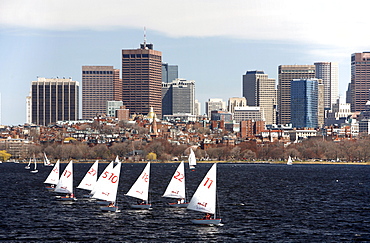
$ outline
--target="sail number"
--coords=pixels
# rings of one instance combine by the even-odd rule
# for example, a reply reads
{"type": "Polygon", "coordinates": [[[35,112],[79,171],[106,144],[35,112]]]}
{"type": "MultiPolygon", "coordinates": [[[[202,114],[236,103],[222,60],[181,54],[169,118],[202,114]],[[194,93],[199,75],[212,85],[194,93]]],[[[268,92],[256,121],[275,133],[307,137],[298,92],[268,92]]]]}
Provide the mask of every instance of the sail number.
{"type": "Polygon", "coordinates": [[[213,180],[212,180],[208,177],[207,177],[205,182],[203,186],[206,186],[206,188],[208,184],[208,190],[210,188],[213,182],[213,180]]]}
{"type": "Polygon", "coordinates": [[[103,173],[102,178],[106,178],[113,183],[117,183],[118,179],[118,176],[113,173],[111,173],[107,171],[103,173]]]}
{"type": "Polygon", "coordinates": [[[180,181],[181,182],[183,182],[184,176],[184,174],[183,174],[178,171],[176,171],[176,175],[174,175],[174,179],[176,179],[180,181]]]}
{"type": "Polygon", "coordinates": [[[142,179],[146,182],[148,182],[149,178],[149,176],[145,171],[142,177],[142,179]]]}
{"type": "Polygon", "coordinates": [[[63,176],[69,178],[72,174],[72,172],[67,170],[65,170],[63,174],[63,176]]]}
{"type": "Polygon", "coordinates": [[[52,171],[56,173],[58,173],[58,168],[57,167],[52,170],[52,171]]]}
{"type": "Polygon", "coordinates": [[[93,176],[95,176],[97,172],[94,168],[90,168],[92,169],[87,173],[93,176]]]}

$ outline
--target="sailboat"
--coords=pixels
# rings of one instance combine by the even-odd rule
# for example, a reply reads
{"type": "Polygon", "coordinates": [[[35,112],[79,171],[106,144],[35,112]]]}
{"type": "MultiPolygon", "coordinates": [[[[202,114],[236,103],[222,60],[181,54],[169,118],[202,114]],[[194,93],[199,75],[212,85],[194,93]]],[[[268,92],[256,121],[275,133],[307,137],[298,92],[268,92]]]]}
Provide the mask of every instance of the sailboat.
{"type": "Polygon", "coordinates": [[[150,166],[150,162],[148,162],[146,166],[139,177],[138,177],[136,181],[132,186],[131,188],[125,195],[133,197],[142,200],[142,202],[137,204],[132,204],[131,207],[137,209],[149,209],[152,205],[148,203],[149,185],[150,166]]]}
{"type": "Polygon", "coordinates": [[[46,184],[50,184],[50,186],[46,187],[49,190],[53,190],[55,189],[55,185],[57,185],[59,180],[59,174],[60,168],[59,170],[60,165],[60,161],[58,160],[55,164],[53,168],[44,182],[46,184]]]}
{"type": "Polygon", "coordinates": [[[73,190],[73,164],[72,160],[71,160],[66,167],[61,175],[57,185],[54,191],[58,193],[63,193],[67,195],[63,197],[61,196],[57,196],[57,199],[64,201],[71,201],[78,200],[74,197],[73,190]]]}
{"type": "Polygon", "coordinates": [[[173,175],[170,182],[167,187],[162,197],[172,198],[176,198],[179,200],[178,201],[174,203],[170,203],[169,205],[173,207],[184,207],[184,208],[188,206],[188,202],[186,202],[185,187],[185,179],[184,166],[184,162],[182,161],[177,168],[177,169],[173,175]]]}
{"type": "Polygon", "coordinates": [[[102,174],[101,180],[98,185],[96,190],[92,197],[97,199],[104,200],[111,203],[107,206],[102,206],[99,208],[103,211],[118,212],[118,208],[116,202],[120,173],[121,167],[121,163],[118,163],[112,170],[108,170],[102,174]]]}
{"type": "Polygon", "coordinates": [[[119,156],[117,155],[115,159],[115,163],[120,163],[119,156]]]}
{"type": "Polygon", "coordinates": [[[288,157],[287,165],[292,165],[293,164],[291,156],[288,157]]]}
{"type": "Polygon", "coordinates": [[[34,169],[31,171],[29,172],[34,173],[38,173],[37,166],[37,164],[35,156],[34,155],[33,161],[34,159],[34,169]]]}
{"type": "Polygon", "coordinates": [[[196,165],[196,159],[195,154],[192,148],[190,148],[190,153],[188,158],[189,166],[190,169],[194,170],[196,165]]]}
{"type": "MultiPolygon", "coordinates": [[[[77,188],[87,190],[91,192],[94,188],[95,184],[96,186],[98,175],[97,177],[98,171],[98,160],[96,160],[85,175],[83,179],[81,181],[77,188]]],[[[87,197],[89,197],[88,195],[87,197]]]]}
{"type": "Polygon", "coordinates": [[[47,157],[44,151],[44,166],[53,166],[53,164],[51,164],[49,159],[47,157]]]}
{"type": "Polygon", "coordinates": [[[217,175],[216,166],[218,164],[213,164],[213,165],[208,172],[202,181],[199,185],[190,202],[187,208],[188,209],[201,212],[206,213],[206,215],[203,219],[199,219],[191,220],[191,222],[195,224],[210,225],[216,225],[220,224],[221,220],[220,218],[216,218],[216,179],[217,175]]]}
{"type": "Polygon", "coordinates": [[[30,166],[32,162],[32,158],[30,158],[28,165],[25,166],[25,169],[30,169],[30,166]]]}

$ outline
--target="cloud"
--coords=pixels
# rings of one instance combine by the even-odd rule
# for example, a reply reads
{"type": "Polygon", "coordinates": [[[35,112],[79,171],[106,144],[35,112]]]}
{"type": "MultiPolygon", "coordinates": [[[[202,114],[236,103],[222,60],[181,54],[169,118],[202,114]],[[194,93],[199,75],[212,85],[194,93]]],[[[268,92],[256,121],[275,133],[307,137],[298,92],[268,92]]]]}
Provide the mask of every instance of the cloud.
{"type": "Polygon", "coordinates": [[[55,0],[2,0],[0,4],[0,23],[2,27],[10,28],[19,27],[54,30],[75,30],[82,29],[105,30],[115,28],[142,28],[146,25],[148,29],[157,31],[172,37],[209,37],[218,36],[254,40],[287,41],[334,47],[346,47],[352,49],[367,48],[370,32],[366,31],[369,25],[369,20],[365,11],[370,8],[370,1],[357,1],[315,0],[307,1],[285,0],[188,0],[162,0],[158,1],[148,0],[133,1],[121,0],[65,0],[61,1],[55,0]]]}

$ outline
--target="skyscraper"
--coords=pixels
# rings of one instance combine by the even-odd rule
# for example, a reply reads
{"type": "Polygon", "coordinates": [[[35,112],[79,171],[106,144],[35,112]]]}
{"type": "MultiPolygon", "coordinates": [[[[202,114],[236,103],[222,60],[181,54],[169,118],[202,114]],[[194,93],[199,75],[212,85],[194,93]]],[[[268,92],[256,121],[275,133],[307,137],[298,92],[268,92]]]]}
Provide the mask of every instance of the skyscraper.
{"type": "Polygon", "coordinates": [[[73,81],[71,78],[67,79],[63,78],[63,79],[56,78],[50,79],[42,78],[38,78],[38,81],[31,81],[31,107],[30,112],[31,122],[38,125],[44,125],[44,126],[57,121],[68,120],[78,120],[79,96],[79,84],[77,81],[73,81]]]}
{"type": "Polygon", "coordinates": [[[300,128],[318,128],[318,96],[319,98],[318,89],[318,79],[313,78],[311,79],[293,79],[291,83],[291,122],[293,127],[300,128]]]}
{"type": "Polygon", "coordinates": [[[162,83],[162,109],[163,115],[172,115],[178,113],[188,113],[194,115],[195,113],[195,81],[191,80],[180,79],[176,79],[169,83],[162,83]]]}
{"type": "Polygon", "coordinates": [[[107,108],[107,101],[118,101],[122,100],[122,88],[121,81],[119,77],[119,69],[114,69],[113,66],[82,66],[82,119],[91,119],[97,115],[106,114],[107,108]]]}
{"type": "Polygon", "coordinates": [[[292,79],[304,79],[315,78],[315,65],[280,65],[278,68],[278,124],[287,124],[291,123],[291,111],[290,113],[291,105],[291,96],[290,87],[292,79]]]}
{"type": "Polygon", "coordinates": [[[167,63],[162,63],[162,82],[167,83],[171,82],[176,79],[178,78],[178,66],[176,65],[170,65],[167,63]]]}
{"type": "Polygon", "coordinates": [[[333,62],[316,62],[315,64],[314,62],[315,68],[315,72],[316,78],[320,79],[323,81],[324,89],[324,106],[325,110],[330,110],[333,103],[334,104],[335,104],[337,99],[338,99],[338,64],[333,62]]]}
{"type": "Polygon", "coordinates": [[[153,50],[153,44],[147,44],[144,40],[139,49],[132,49],[122,50],[122,76],[123,104],[130,110],[130,114],[147,114],[152,106],[157,116],[161,118],[162,112],[162,53],[159,51],[153,50]]]}
{"type": "Polygon", "coordinates": [[[276,124],[276,114],[277,96],[275,83],[275,79],[268,78],[268,75],[261,71],[247,71],[245,75],[243,75],[243,97],[245,97],[247,101],[247,106],[257,106],[263,109],[266,124],[276,124]]]}
{"type": "Polygon", "coordinates": [[[366,102],[370,99],[369,97],[370,81],[370,52],[365,52],[361,53],[353,53],[351,56],[351,83],[350,87],[351,91],[351,112],[357,112],[365,110],[365,106],[366,102]]]}

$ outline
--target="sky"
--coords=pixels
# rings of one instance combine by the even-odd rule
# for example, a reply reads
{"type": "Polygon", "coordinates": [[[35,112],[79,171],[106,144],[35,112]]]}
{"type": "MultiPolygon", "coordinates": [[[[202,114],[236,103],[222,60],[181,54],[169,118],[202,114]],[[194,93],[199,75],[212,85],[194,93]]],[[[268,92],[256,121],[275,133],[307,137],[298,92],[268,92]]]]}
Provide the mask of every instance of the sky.
{"type": "Polygon", "coordinates": [[[364,0],[360,1],[316,0],[307,1],[287,0],[153,0],[130,1],[126,0],[0,0],[0,83],[1,107],[0,125],[17,125],[26,123],[26,98],[29,94],[30,84],[39,77],[52,78],[70,77],[81,84],[81,70],[83,65],[108,65],[121,70],[121,49],[137,49],[144,40],[144,26],[148,43],[153,43],[154,49],[162,52],[162,61],[179,67],[179,78],[196,81],[196,97],[201,103],[204,114],[204,102],[211,98],[222,98],[226,103],[229,98],[242,96],[242,75],[249,70],[262,70],[272,78],[277,79],[278,65],[310,64],[322,61],[337,62],[339,66],[339,92],[344,98],[350,78],[350,58],[352,53],[370,51],[370,20],[366,11],[370,8],[370,1],[364,0]]]}

